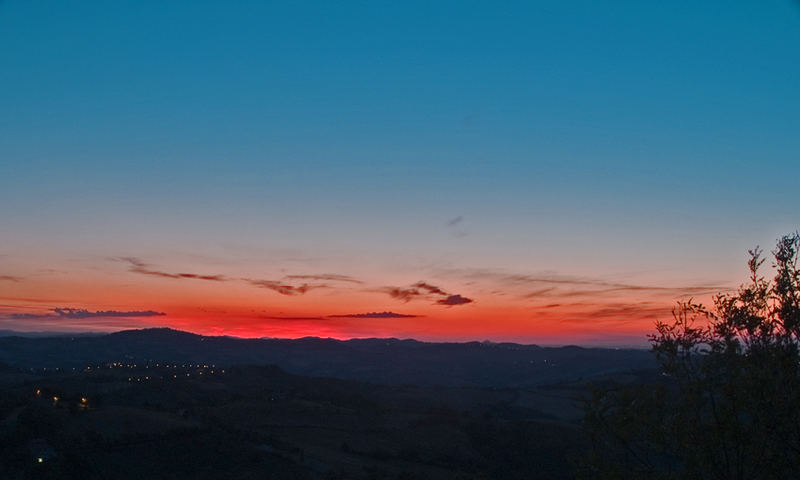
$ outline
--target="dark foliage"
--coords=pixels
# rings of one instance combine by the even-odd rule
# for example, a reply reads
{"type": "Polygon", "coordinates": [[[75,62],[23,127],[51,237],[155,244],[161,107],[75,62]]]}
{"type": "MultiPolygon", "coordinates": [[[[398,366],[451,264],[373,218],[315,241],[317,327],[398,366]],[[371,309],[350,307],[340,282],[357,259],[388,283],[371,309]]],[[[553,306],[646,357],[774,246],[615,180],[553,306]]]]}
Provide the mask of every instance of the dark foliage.
{"type": "Polygon", "coordinates": [[[596,389],[589,403],[585,422],[593,442],[593,450],[581,467],[585,478],[712,479],[775,479],[796,478],[800,459],[800,379],[798,375],[800,332],[800,272],[797,265],[800,234],[782,237],[773,252],[775,276],[770,282],[758,272],[764,261],[758,248],[749,252],[750,280],[734,292],[716,295],[712,310],[691,301],[680,303],[673,313],[673,322],[656,324],[656,332],[650,338],[662,372],[659,380],[633,387],[596,389]]]}

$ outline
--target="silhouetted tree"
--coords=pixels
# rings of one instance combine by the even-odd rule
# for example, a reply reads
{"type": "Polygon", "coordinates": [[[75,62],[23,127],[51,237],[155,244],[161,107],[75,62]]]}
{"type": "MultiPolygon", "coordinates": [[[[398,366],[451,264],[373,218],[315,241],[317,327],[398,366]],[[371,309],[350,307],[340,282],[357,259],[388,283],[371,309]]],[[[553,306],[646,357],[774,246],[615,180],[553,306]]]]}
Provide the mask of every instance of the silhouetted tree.
{"type": "Polygon", "coordinates": [[[773,252],[775,275],[773,281],[766,280],[758,272],[764,261],[760,249],[749,250],[749,281],[734,292],[715,295],[711,310],[690,300],[674,308],[672,322],[659,322],[650,340],[662,370],[659,378],[638,386],[597,389],[589,402],[585,422],[593,442],[593,450],[582,466],[582,475],[587,478],[708,479],[785,479],[800,476],[800,375],[800,272],[798,268],[799,233],[782,237],[773,252]]]}

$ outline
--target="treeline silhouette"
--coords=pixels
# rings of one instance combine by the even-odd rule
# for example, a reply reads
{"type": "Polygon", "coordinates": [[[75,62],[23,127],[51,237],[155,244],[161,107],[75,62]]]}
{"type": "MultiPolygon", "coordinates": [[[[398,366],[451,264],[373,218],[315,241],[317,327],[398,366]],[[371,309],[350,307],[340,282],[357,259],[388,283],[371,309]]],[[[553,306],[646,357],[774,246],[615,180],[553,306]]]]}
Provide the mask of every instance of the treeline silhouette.
{"type": "Polygon", "coordinates": [[[583,478],[600,479],[779,479],[798,478],[800,463],[800,348],[800,272],[798,268],[799,233],[781,237],[772,253],[774,276],[770,281],[759,273],[764,261],[760,248],[749,251],[749,280],[735,291],[715,296],[711,309],[690,300],[677,305],[671,322],[659,322],[650,338],[662,375],[647,383],[633,386],[596,388],[587,404],[585,426],[592,440],[592,452],[582,461],[580,473],[583,478]]]}

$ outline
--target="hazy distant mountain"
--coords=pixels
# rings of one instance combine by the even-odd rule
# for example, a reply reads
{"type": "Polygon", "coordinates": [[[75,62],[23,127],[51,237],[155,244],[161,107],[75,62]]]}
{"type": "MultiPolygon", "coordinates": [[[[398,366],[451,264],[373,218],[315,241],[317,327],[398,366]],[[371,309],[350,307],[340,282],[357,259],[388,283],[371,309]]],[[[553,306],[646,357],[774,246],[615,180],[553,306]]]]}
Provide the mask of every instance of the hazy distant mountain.
{"type": "Polygon", "coordinates": [[[0,329],[0,337],[9,337],[13,336],[31,338],[54,337],[66,336],[70,337],[81,336],[79,337],[92,336],[97,336],[104,335],[103,333],[87,332],[83,333],[61,332],[49,332],[45,331],[23,332],[12,330],[6,330],[0,329]]]}
{"type": "Polygon", "coordinates": [[[296,339],[245,339],[230,337],[208,337],[170,329],[131,330],[96,336],[63,336],[42,338],[0,337],[0,362],[21,367],[45,367],[80,368],[92,364],[111,362],[133,362],[212,363],[218,365],[249,364],[275,364],[290,372],[306,375],[345,378],[385,384],[510,387],[529,386],[582,379],[656,366],[651,353],[645,350],[568,347],[544,347],[506,343],[475,342],[461,343],[431,343],[412,340],[384,339],[360,339],[344,341],[311,337],[296,339]]]}

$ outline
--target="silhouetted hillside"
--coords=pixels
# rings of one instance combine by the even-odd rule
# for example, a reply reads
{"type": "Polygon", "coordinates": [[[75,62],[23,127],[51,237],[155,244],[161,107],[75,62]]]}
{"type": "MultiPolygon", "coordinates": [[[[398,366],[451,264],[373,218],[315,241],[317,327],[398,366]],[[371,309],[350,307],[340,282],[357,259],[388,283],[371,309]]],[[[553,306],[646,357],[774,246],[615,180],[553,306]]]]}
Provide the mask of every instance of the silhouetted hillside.
{"type": "Polygon", "coordinates": [[[585,452],[588,440],[578,426],[581,398],[587,391],[579,385],[524,389],[387,386],[349,380],[306,377],[287,373],[274,366],[245,366],[221,368],[206,364],[113,364],[58,372],[46,370],[7,372],[0,379],[0,478],[5,479],[237,479],[281,478],[326,480],[549,479],[573,479],[573,461],[585,452]]]}
{"type": "Polygon", "coordinates": [[[296,339],[246,339],[227,337],[208,337],[164,328],[124,331],[101,336],[33,338],[11,337],[0,338],[0,362],[27,368],[82,368],[88,365],[114,362],[131,363],[141,362],[210,363],[220,365],[253,364],[275,364],[289,372],[307,375],[353,379],[385,384],[510,387],[531,386],[584,379],[636,369],[646,369],[655,365],[651,354],[646,350],[567,347],[544,347],[506,343],[475,342],[461,343],[429,343],[412,340],[384,339],[361,339],[344,341],[311,337],[296,339]]]}

